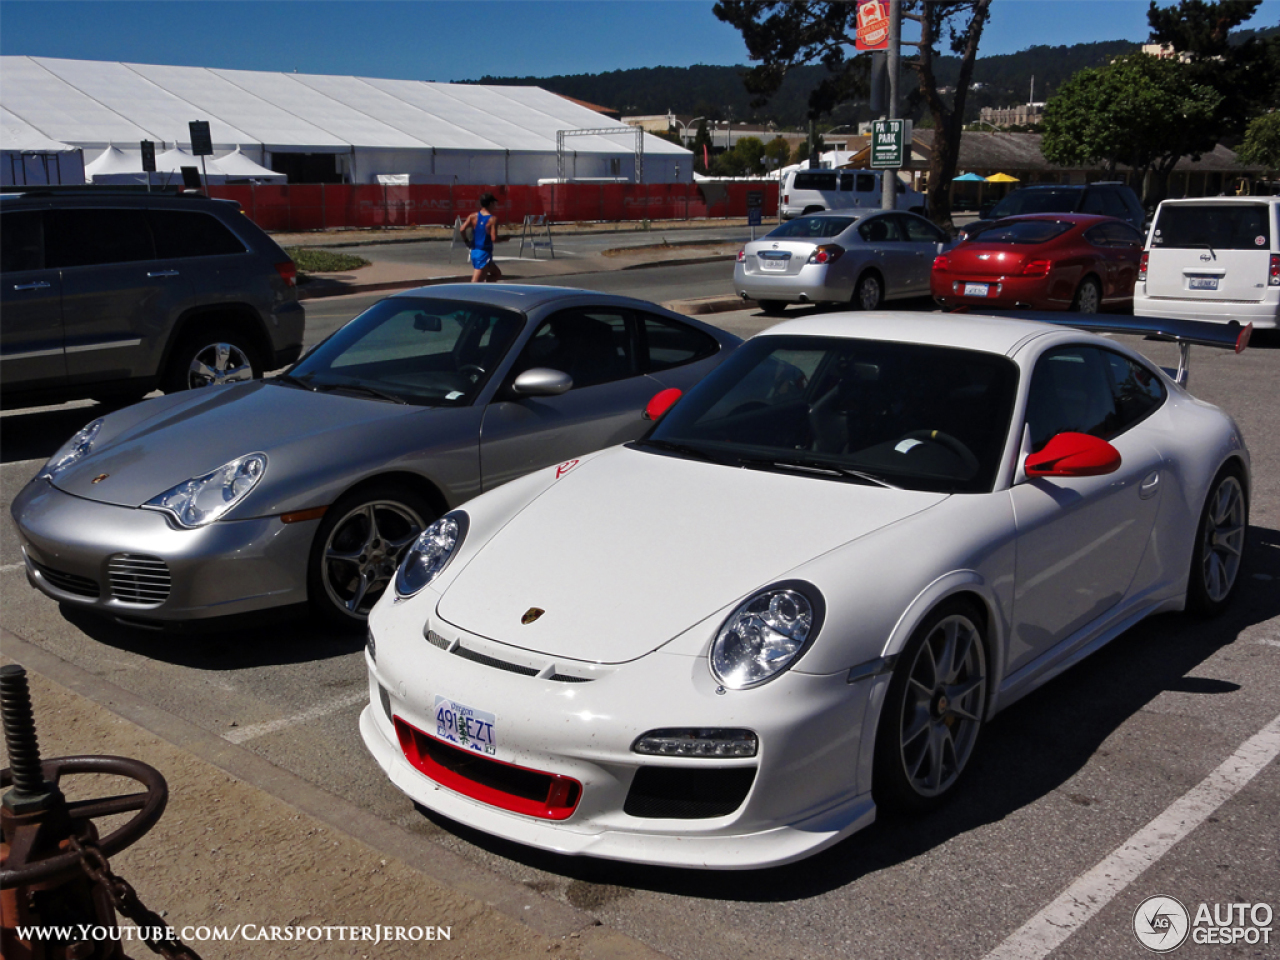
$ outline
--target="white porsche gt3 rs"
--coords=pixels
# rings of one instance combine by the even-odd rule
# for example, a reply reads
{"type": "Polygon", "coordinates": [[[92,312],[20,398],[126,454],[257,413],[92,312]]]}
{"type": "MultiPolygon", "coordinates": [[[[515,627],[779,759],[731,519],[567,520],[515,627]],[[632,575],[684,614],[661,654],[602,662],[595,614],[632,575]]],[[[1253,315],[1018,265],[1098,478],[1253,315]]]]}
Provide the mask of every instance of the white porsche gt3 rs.
{"type": "MultiPolygon", "coordinates": [[[[948,315],[827,314],[779,325],[755,337],[672,408],[646,437],[514,481],[443,517],[418,538],[369,620],[370,705],[360,717],[363,740],[396,785],[423,806],[490,834],[561,853],[693,867],[753,868],[803,859],[873,821],[878,804],[920,809],[941,802],[963,777],[985,721],[1147,615],[1186,608],[1213,614],[1228,602],[1238,581],[1248,513],[1249,456],[1237,425],[1133,350],[1082,329],[1016,319],[948,315]]],[[[1158,331],[1173,340],[1243,347],[1249,328],[1173,323],[1158,331]]],[[[1090,327],[1153,333],[1155,321],[1089,317],[1090,327]]]]}

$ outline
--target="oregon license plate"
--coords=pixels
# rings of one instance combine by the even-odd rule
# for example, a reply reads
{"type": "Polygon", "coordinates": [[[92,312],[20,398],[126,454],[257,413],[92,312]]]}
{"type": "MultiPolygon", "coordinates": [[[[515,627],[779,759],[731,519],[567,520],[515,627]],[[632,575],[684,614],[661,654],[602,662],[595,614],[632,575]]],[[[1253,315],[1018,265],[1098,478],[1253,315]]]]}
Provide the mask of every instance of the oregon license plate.
{"type": "Polygon", "coordinates": [[[496,716],[465,705],[441,696],[435,696],[436,737],[461,748],[488,755],[494,754],[496,749],[496,716]]]}
{"type": "Polygon", "coordinates": [[[1189,277],[1189,289],[1194,290],[1217,290],[1219,286],[1219,279],[1216,277],[1189,277]]]}
{"type": "Polygon", "coordinates": [[[788,264],[788,259],[770,259],[761,259],[760,262],[762,269],[768,271],[785,271],[788,264]]]}
{"type": "Polygon", "coordinates": [[[966,283],[964,286],[964,296],[977,296],[984,297],[988,296],[989,290],[989,285],[985,283],[966,283]]]}

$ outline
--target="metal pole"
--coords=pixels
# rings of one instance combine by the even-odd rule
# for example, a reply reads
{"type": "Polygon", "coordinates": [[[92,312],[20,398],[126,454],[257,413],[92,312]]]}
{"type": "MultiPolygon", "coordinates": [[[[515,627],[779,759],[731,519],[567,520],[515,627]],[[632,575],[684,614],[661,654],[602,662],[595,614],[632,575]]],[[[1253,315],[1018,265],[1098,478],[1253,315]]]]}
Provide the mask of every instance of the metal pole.
{"type": "MultiPolygon", "coordinates": [[[[889,35],[886,61],[888,86],[887,120],[898,119],[898,87],[900,64],[901,20],[901,0],[889,0],[889,35]]],[[[882,172],[881,195],[881,207],[888,210],[896,207],[896,184],[898,178],[896,170],[887,169],[882,172]]],[[[910,144],[904,143],[904,162],[907,158],[910,144]]]]}

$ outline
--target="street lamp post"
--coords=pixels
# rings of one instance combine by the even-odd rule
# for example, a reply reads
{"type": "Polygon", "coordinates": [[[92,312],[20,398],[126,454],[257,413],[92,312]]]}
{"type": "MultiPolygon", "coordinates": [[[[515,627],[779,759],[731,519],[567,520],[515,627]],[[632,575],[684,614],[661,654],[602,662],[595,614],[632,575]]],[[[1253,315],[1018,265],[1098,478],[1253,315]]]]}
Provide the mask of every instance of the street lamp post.
{"type": "Polygon", "coordinates": [[[700,121],[706,118],[701,116],[686,123],[678,119],[670,110],[667,116],[669,125],[678,124],[681,128],[681,139],[682,143],[686,148],[688,145],[688,129],[700,121]]]}

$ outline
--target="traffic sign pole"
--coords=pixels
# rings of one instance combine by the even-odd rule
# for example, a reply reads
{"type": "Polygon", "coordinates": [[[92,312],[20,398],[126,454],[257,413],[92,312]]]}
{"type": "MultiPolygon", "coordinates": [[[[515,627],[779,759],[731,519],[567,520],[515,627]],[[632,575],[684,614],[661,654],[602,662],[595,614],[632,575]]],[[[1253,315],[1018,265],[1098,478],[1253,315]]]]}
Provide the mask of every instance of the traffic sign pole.
{"type": "MultiPolygon", "coordinates": [[[[901,0],[889,0],[889,32],[887,54],[888,103],[887,118],[892,121],[898,119],[898,94],[900,63],[901,25],[901,0]]],[[[896,205],[896,185],[898,177],[896,171],[887,171],[882,175],[881,192],[881,206],[885,209],[894,209],[896,205]]],[[[909,144],[903,143],[904,154],[909,150],[909,144]]],[[[873,137],[873,155],[874,151],[874,135],[873,137]]]]}

